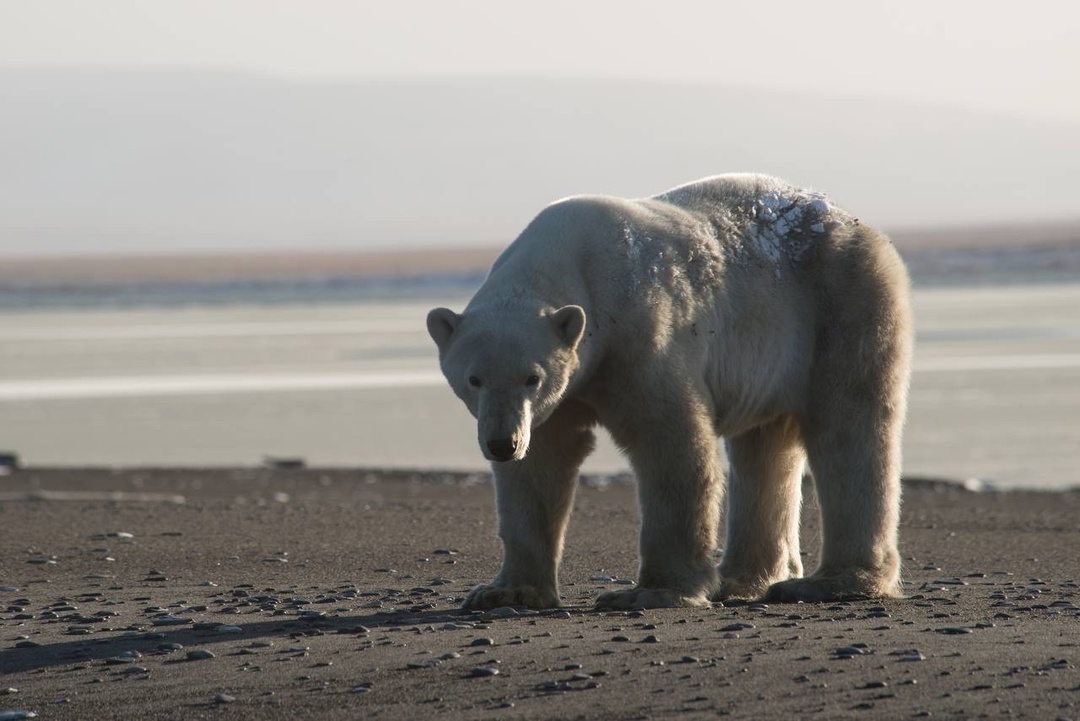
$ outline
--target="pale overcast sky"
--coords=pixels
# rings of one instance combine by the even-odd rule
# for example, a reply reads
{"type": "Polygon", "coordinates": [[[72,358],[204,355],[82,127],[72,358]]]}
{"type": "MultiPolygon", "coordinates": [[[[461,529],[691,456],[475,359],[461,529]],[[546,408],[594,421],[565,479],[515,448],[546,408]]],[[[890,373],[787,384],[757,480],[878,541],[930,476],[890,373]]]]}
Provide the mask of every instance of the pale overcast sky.
{"type": "Polygon", "coordinates": [[[218,67],[313,78],[458,73],[482,73],[649,78],[726,83],[861,96],[878,95],[993,110],[1009,114],[1080,122],[1080,3],[1070,0],[907,0],[898,3],[869,0],[773,0],[765,2],[710,2],[706,0],[548,0],[528,3],[505,0],[380,0],[376,2],[319,0],[0,0],[0,65],[77,65],[218,67]]]}

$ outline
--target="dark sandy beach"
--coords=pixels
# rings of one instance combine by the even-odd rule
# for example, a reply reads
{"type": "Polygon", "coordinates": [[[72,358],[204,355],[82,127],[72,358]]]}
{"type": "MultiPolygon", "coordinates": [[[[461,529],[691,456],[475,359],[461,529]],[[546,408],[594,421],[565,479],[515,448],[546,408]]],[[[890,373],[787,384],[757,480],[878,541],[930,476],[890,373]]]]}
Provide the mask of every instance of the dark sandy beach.
{"type": "MultiPolygon", "coordinates": [[[[467,588],[494,575],[500,559],[491,490],[484,476],[347,471],[195,470],[30,470],[0,478],[0,713],[27,710],[47,719],[542,718],[624,719],[737,717],[742,718],[1080,718],[1080,492],[971,492],[938,482],[906,483],[902,533],[907,599],[806,605],[738,605],[612,613],[592,611],[591,598],[635,576],[636,514],[633,485],[586,480],[578,495],[561,574],[565,610],[537,613],[507,608],[484,614],[456,610],[467,588]]],[[[814,566],[818,525],[811,499],[803,532],[807,566],[814,566]]]]}

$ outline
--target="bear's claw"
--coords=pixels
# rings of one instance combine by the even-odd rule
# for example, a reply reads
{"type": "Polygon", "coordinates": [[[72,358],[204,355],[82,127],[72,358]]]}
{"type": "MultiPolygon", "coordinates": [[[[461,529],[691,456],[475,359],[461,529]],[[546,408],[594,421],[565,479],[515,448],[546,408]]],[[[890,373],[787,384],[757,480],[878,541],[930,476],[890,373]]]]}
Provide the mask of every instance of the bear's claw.
{"type": "Polygon", "coordinates": [[[621,609],[650,608],[681,607],[706,607],[711,604],[705,594],[686,595],[670,589],[659,589],[637,587],[630,589],[604,592],[598,596],[595,604],[596,608],[621,609]]]}
{"type": "Polygon", "coordinates": [[[788,603],[801,602],[813,603],[817,602],[874,598],[895,598],[901,596],[896,584],[887,584],[875,583],[859,576],[847,577],[813,576],[791,579],[774,584],[767,589],[762,598],[764,602],[788,603]]]}
{"type": "Polygon", "coordinates": [[[523,606],[536,609],[555,608],[560,607],[560,601],[557,593],[553,590],[544,590],[531,586],[500,586],[493,584],[485,584],[474,587],[469,593],[461,606],[466,610],[489,610],[493,608],[508,606],[523,606]]]}

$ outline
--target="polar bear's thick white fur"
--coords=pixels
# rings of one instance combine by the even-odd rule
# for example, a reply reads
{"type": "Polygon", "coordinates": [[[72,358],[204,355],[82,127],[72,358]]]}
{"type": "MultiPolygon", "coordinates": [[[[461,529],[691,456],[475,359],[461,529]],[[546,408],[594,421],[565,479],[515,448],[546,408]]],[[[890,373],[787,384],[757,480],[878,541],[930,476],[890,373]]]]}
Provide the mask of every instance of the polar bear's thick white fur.
{"type": "Polygon", "coordinates": [[[912,331],[907,272],[887,237],[837,208],[824,196],[764,175],[731,174],[701,180],[643,200],[574,196],[546,207],[499,258],[462,314],[438,307],[426,319],[445,377],[477,420],[480,450],[492,462],[504,559],[498,578],[471,591],[464,604],[474,610],[515,604],[541,608],[559,605],[557,573],[580,465],[594,446],[593,427],[603,425],[629,457],[637,478],[641,511],[640,568],[636,587],[601,594],[597,606],[616,608],[701,605],[730,596],[785,601],[897,596],[900,592],[897,534],[900,497],[900,446],[909,377],[912,331]],[[803,578],[799,533],[801,480],[809,461],[824,523],[820,567],[803,578]],[[719,569],[713,563],[723,486],[717,437],[724,437],[730,464],[726,543],[719,569]]]}

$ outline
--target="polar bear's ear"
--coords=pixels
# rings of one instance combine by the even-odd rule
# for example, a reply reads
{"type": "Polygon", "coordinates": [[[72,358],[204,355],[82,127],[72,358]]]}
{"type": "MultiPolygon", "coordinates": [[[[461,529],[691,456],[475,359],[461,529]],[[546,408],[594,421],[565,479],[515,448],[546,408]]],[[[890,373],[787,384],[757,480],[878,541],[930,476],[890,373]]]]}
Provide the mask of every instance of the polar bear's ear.
{"type": "Polygon", "coordinates": [[[461,316],[449,309],[440,307],[431,310],[427,317],[427,326],[429,334],[440,350],[444,349],[460,322],[461,316]]]}
{"type": "Polygon", "coordinates": [[[566,345],[572,349],[576,347],[584,334],[586,322],[586,315],[584,309],[576,305],[567,305],[554,312],[551,317],[556,332],[566,345]]]}

